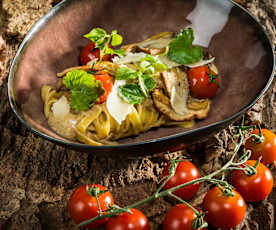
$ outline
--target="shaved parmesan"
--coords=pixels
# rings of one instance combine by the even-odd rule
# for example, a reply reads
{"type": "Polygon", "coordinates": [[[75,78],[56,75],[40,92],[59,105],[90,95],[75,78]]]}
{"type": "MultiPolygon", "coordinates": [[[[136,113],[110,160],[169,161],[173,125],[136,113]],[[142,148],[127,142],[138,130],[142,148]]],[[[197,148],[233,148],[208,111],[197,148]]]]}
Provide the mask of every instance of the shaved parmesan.
{"type": "MultiPolygon", "coordinates": [[[[172,68],[179,66],[181,66],[182,64],[177,63],[172,61],[166,56],[159,56],[159,60],[160,59],[162,63],[166,64],[169,69],[172,68]]],[[[198,62],[192,64],[186,65],[183,66],[186,66],[192,68],[205,65],[209,64],[213,62],[214,62],[215,58],[214,56],[213,58],[206,60],[202,60],[198,62]]]]}
{"type": "Polygon", "coordinates": [[[202,60],[193,64],[188,65],[184,65],[191,68],[192,68],[205,65],[212,63],[215,59],[215,57],[212,58],[207,60],[202,60]]]}
{"type": "Polygon", "coordinates": [[[122,64],[135,63],[139,61],[140,59],[146,57],[146,54],[141,52],[137,53],[129,53],[125,56],[118,58],[120,57],[115,57],[111,60],[115,63],[118,64],[122,64]]]}
{"type": "Polygon", "coordinates": [[[144,42],[137,45],[140,47],[144,48],[148,47],[146,48],[158,49],[163,48],[167,46],[168,46],[172,39],[170,38],[162,38],[161,36],[161,38],[153,40],[147,40],[144,42]]]}
{"type": "Polygon", "coordinates": [[[52,107],[53,115],[57,118],[62,118],[66,116],[68,114],[70,110],[70,106],[68,102],[66,97],[64,96],[62,96],[59,100],[54,103],[53,103],[52,107]]]}
{"type": "Polygon", "coordinates": [[[116,80],[114,83],[112,90],[107,99],[106,103],[107,109],[110,115],[121,125],[124,120],[126,119],[127,115],[131,113],[132,111],[133,105],[129,104],[121,99],[118,95],[118,90],[119,86],[126,84],[126,81],[124,80],[116,80]]]}
{"type": "Polygon", "coordinates": [[[167,55],[163,56],[160,56],[158,57],[159,59],[163,64],[167,65],[168,69],[174,68],[175,67],[180,66],[183,64],[179,64],[170,60],[167,56],[167,55]]]}

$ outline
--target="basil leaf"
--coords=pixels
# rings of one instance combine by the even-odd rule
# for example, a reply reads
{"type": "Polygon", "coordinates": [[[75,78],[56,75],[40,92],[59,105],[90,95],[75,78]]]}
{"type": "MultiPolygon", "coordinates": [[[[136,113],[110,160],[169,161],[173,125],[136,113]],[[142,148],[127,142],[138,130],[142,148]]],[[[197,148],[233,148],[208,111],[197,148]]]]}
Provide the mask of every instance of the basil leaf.
{"type": "Polygon", "coordinates": [[[151,63],[157,63],[157,61],[155,57],[148,54],[145,56],[146,57],[140,59],[141,63],[143,61],[147,61],[151,63]]]}
{"type": "Polygon", "coordinates": [[[201,48],[198,46],[193,46],[192,44],[194,40],[194,33],[192,29],[188,28],[189,29],[181,30],[180,32],[169,44],[169,50],[167,55],[169,59],[177,63],[182,64],[192,64],[201,60],[203,56],[203,52],[201,48]]]}
{"type": "Polygon", "coordinates": [[[138,79],[139,85],[145,97],[148,97],[150,92],[156,87],[156,83],[154,79],[151,77],[145,74],[141,75],[140,75],[138,79]]]}
{"type": "Polygon", "coordinates": [[[116,80],[121,80],[136,79],[138,76],[138,72],[136,72],[136,71],[126,67],[120,67],[117,71],[115,76],[116,80]]]}
{"type": "Polygon", "coordinates": [[[112,36],[112,40],[111,45],[113,46],[117,46],[121,44],[123,40],[122,36],[118,34],[113,34],[112,36]]]}
{"type": "Polygon", "coordinates": [[[113,50],[113,54],[115,54],[119,56],[120,56],[120,57],[125,55],[125,50],[123,49],[115,49],[117,50],[113,50]]]}
{"type": "Polygon", "coordinates": [[[139,104],[144,100],[144,96],[143,96],[139,86],[135,84],[131,83],[130,84],[126,84],[118,88],[118,95],[126,102],[130,104],[139,104]]]}
{"type": "Polygon", "coordinates": [[[101,45],[104,41],[105,36],[107,35],[105,30],[104,30],[100,28],[95,28],[93,29],[87,34],[83,36],[89,39],[94,42],[96,43],[94,44],[100,43],[101,45]]]}
{"type": "Polygon", "coordinates": [[[67,73],[63,80],[64,85],[69,89],[72,89],[80,85],[85,85],[89,87],[94,87],[95,85],[95,80],[94,76],[82,70],[72,70],[72,71],[67,73]]]}
{"type": "Polygon", "coordinates": [[[147,53],[146,57],[142,58],[138,61],[142,62],[140,63],[140,67],[145,69],[145,72],[151,74],[157,71],[163,71],[167,69],[167,66],[160,61],[157,57],[152,56],[148,54],[147,53]]]}
{"type": "Polygon", "coordinates": [[[161,72],[168,69],[166,65],[162,63],[154,63],[153,66],[155,70],[155,71],[160,72],[161,72]]]}
{"type": "Polygon", "coordinates": [[[82,70],[74,70],[72,71],[67,73],[63,80],[64,85],[69,89],[71,90],[71,108],[77,111],[86,110],[90,108],[93,104],[105,91],[102,86],[102,83],[99,81],[95,81],[95,80],[94,76],[82,70]]]}
{"type": "Polygon", "coordinates": [[[117,50],[107,47],[106,47],[104,51],[105,54],[112,54],[110,55],[115,54],[119,56],[123,56],[125,52],[125,50],[121,49],[117,49],[117,50]]]}
{"type": "Polygon", "coordinates": [[[89,109],[98,98],[104,93],[104,89],[101,87],[92,87],[92,88],[85,85],[80,85],[76,87],[71,91],[71,108],[77,111],[85,110],[89,109]]]}

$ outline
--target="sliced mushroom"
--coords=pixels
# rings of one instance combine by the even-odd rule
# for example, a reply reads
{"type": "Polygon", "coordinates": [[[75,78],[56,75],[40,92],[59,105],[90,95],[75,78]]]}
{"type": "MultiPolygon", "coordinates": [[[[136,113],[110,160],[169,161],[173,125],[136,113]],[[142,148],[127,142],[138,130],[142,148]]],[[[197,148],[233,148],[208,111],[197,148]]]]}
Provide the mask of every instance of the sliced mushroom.
{"type": "Polygon", "coordinates": [[[195,110],[201,110],[206,108],[207,107],[209,103],[209,99],[199,99],[189,96],[188,98],[187,105],[188,109],[195,110]]]}
{"type": "Polygon", "coordinates": [[[171,32],[164,32],[154,35],[147,39],[141,42],[136,43],[127,45],[122,47],[124,50],[125,48],[126,53],[133,52],[144,52],[153,55],[155,55],[163,53],[166,51],[166,48],[173,38],[173,33],[171,32]]]}
{"type": "Polygon", "coordinates": [[[65,76],[68,72],[70,72],[74,70],[82,70],[87,71],[91,70],[91,66],[87,65],[83,65],[85,66],[77,66],[68,68],[63,71],[59,73],[57,73],[57,77],[61,77],[65,76]]]}
{"type": "MultiPolygon", "coordinates": [[[[120,68],[120,65],[118,64],[106,61],[104,61],[100,63],[95,65],[97,68],[101,68],[111,75],[114,76],[115,76],[117,69],[120,68]]],[[[92,66],[93,65],[87,65],[83,66],[77,66],[68,68],[61,72],[56,74],[58,77],[62,77],[64,76],[69,72],[73,71],[74,70],[83,70],[87,72],[91,70],[92,66]]]]}
{"type": "Polygon", "coordinates": [[[159,110],[161,112],[168,116],[172,120],[179,121],[190,120],[196,118],[201,119],[207,116],[210,107],[210,103],[209,99],[203,100],[196,99],[189,96],[189,85],[187,75],[184,71],[177,67],[166,71],[162,72],[162,78],[164,85],[164,89],[166,93],[160,89],[155,89],[153,93],[153,100],[155,105],[159,110]]]}
{"type": "Polygon", "coordinates": [[[185,72],[178,68],[173,68],[162,72],[161,74],[167,94],[171,97],[172,95],[172,88],[174,87],[182,89],[186,91],[189,91],[189,87],[187,78],[187,74],[185,72]]]}
{"type": "Polygon", "coordinates": [[[104,69],[107,73],[113,76],[115,76],[115,75],[117,71],[120,67],[120,65],[112,62],[104,61],[98,64],[98,65],[104,69]]]}
{"type": "Polygon", "coordinates": [[[188,109],[186,113],[182,115],[176,113],[173,109],[170,102],[170,98],[163,93],[161,89],[155,89],[152,94],[154,104],[159,111],[164,114],[172,120],[175,121],[180,121],[191,120],[195,118],[200,119],[207,117],[210,107],[210,101],[208,101],[208,106],[204,109],[198,110],[194,110],[188,109]]]}

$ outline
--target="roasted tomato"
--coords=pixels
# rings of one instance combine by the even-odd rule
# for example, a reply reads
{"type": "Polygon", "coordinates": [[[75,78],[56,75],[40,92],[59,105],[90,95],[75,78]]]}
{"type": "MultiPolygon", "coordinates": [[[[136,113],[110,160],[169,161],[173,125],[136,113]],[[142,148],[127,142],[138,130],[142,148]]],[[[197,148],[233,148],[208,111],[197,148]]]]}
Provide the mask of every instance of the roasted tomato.
{"type": "MultiPolygon", "coordinates": [[[[163,222],[163,230],[193,230],[192,225],[193,222],[196,217],[196,215],[194,211],[191,208],[184,204],[178,204],[176,205],[168,211],[163,222]]],[[[201,228],[197,230],[204,230],[201,228]]]]}
{"type": "Polygon", "coordinates": [[[205,218],[208,223],[214,227],[224,229],[229,229],[236,226],[241,223],[245,216],[246,208],[245,202],[241,195],[237,191],[233,190],[234,196],[225,196],[222,192],[218,187],[214,187],[213,189],[209,190],[203,200],[203,211],[206,212],[205,218]]]}
{"type": "Polygon", "coordinates": [[[206,66],[201,66],[197,67],[191,68],[188,71],[188,76],[191,94],[193,97],[201,99],[211,98],[216,94],[219,87],[219,80],[218,75],[217,75],[206,66]]]}
{"type": "Polygon", "coordinates": [[[107,224],[105,230],[150,230],[150,226],[148,220],[144,214],[140,211],[136,209],[132,208],[131,210],[132,214],[126,212],[122,213],[115,217],[111,218],[110,219],[107,224]]]}
{"type": "MultiPolygon", "coordinates": [[[[273,177],[270,170],[264,165],[261,163],[259,163],[256,169],[257,173],[255,175],[249,176],[243,171],[241,170],[235,170],[232,172],[231,183],[247,202],[256,202],[260,201],[264,199],[271,193],[273,186],[273,177]]],[[[256,162],[255,160],[250,160],[245,163],[248,165],[253,166],[257,163],[256,162]]]]}
{"type": "MultiPolygon", "coordinates": [[[[95,46],[94,42],[89,42],[81,51],[80,58],[82,66],[83,65],[85,65],[92,60],[96,58],[98,58],[99,60],[100,54],[100,50],[99,48],[95,48],[95,46]]],[[[112,56],[110,55],[104,55],[103,59],[101,60],[106,61],[112,61],[112,56]]]]}
{"type": "MultiPolygon", "coordinates": [[[[185,160],[186,161],[179,162],[176,169],[175,174],[175,175],[171,177],[165,185],[163,189],[164,190],[168,189],[187,182],[194,180],[199,178],[200,176],[199,172],[195,165],[189,161],[185,160]]],[[[200,184],[196,183],[179,189],[174,192],[174,194],[180,197],[185,200],[192,198],[192,196],[196,193],[199,188],[200,184]]],[[[169,171],[170,163],[169,164],[165,166],[162,173],[161,178],[163,181],[169,175],[169,171]]]]}
{"type": "MultiPolygon", "coordinates": [[[[69,200],[68,209],[69,209],[69,213],[74,222],[78,224],[82,222],[90,219],[96,217],[99,213],[96,198],[88,193],[86,186],[81,186],[74,191],[69,200]]],[[[100,206],[103,211],[114,204],[113,196],[110,192],[106,192],[101,194],[100,194],[98,198],[99,200],[100,206]]],[[[105,224],[108,220],[107,218],[90,223],[84,227],[89,229],[96,228],[105,224]]],[[[106,188],[100,185],[94,184],[96,185],[92,185],[96,187],[101,191],[105,191],[107,189],[106,188]]]]}
{"type": "MultiPolygon", "coordinates": [[[[259,143],[256,142],[254,137],[248,138],[245,144],[245,148],[251,150],[251,159],[254,160],[258,160],[259,157],[262,157],[261,162],[265,164],[272,164],[275,160],[276,162],[276,135],[272,132],[269,130],[265,129],[261,129],[261,132],[264,138],[263,142],[259,143]]],[[[252,134],[259,135],[259,131],[260,130],[256,129],[252,131],[252,134]]]]}
{"type": "Polygon", "coordinates": [[[112,90],[112,88],[113,84],[110,76],[104,71],[100,71],[95,74],[94,75],[95,79],[100,81],[101,82],[103,87],[105,91],[105,92],[101,97],[100,95],[99,102],[97,103],[101,103],[105,102],[109,94],[112,90]]]}

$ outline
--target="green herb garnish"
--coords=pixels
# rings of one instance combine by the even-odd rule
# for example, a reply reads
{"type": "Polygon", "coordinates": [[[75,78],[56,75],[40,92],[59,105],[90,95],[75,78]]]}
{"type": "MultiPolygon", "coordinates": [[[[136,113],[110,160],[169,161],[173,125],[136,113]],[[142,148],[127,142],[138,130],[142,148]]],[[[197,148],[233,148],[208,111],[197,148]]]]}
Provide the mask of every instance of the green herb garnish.
{"type": "Polygon", "coordinates": [[[140,104],[144,99],[144,97],[139,86],[135,84],[131,83],[130,83],[119,87],[118,93],[121,98],[125,101],[130,104],[140,104]]]}
{"type": "Polygon", "coordinates": [[[141,75],[140,75],[138,79],[138,82],[142,92],[145,97],[148,97],[150,92],[156,87],[156,83],[154,79],[151,77],[145,74],[141,75]]]}
{"type": "Polygon", "coordinates": [[[138,61],[139,65],[139,69],[137,71],[127,67],[122,67],[117,70],[116,75],[116,80],[126,80],[132,84],[128,83],[120,88],[119,92],[119,96],[125,101],[131,104],[138,104],[142,102],[145,98],[149,97],[151,91],[156,87],[156,83],[154,79],[150,75],[156,72],[166,70],[167,66],[161,62],[158,58],[150,55],[146,55],[146,56],[142,58],[138,61]]]}
{"type": "Polygon", "coordinates": [[[71,108],[77,111],[86,110],[90,108],[93,104],[105,91],[102,86],[101,82],[95,80],[94,76],[82,70],[74,70],[72,71],[67,73],[63,80],[64,85],[69,89],[71,90],[71,108]]]}
{"type": "Polygon", "coordinates": [[[194,40],[194,33],[193,29],[189,28],[187,29],[181,30],[179,34],[169,43],[169,50],[167,55],[169,59],[177,63],[186,65],[187,64],[192,64],[197,62],[201,60],[203,56],[203,52],[201,48],[197,46],[192,45],[192,44],[194,40]]]}
{"type": "Polygon", "coordinates": [[[118,69],[115,76],[116,80],[121,80],[136,79],[138,76],[138,72],[127,67],[122,67],[118,69]]]}
{"type": "Polygon", "coordinates": [[[93,28],[88,34],[84,35],[84,37],[89,39],[95,43],[95,48],[99,48],[100,50],[100,62],[105,54],[115,54],[119,56],[123,56],[124,54],[124,50],[122,49],[117,49],[110,48],[110,45],[115,46],[117,46],[121,44],[123,40],[122,36],[118,34],[117,30],[114,30],[110,33],[112,34],[107,34],[106,31],[100,28],[93,28]]]}

